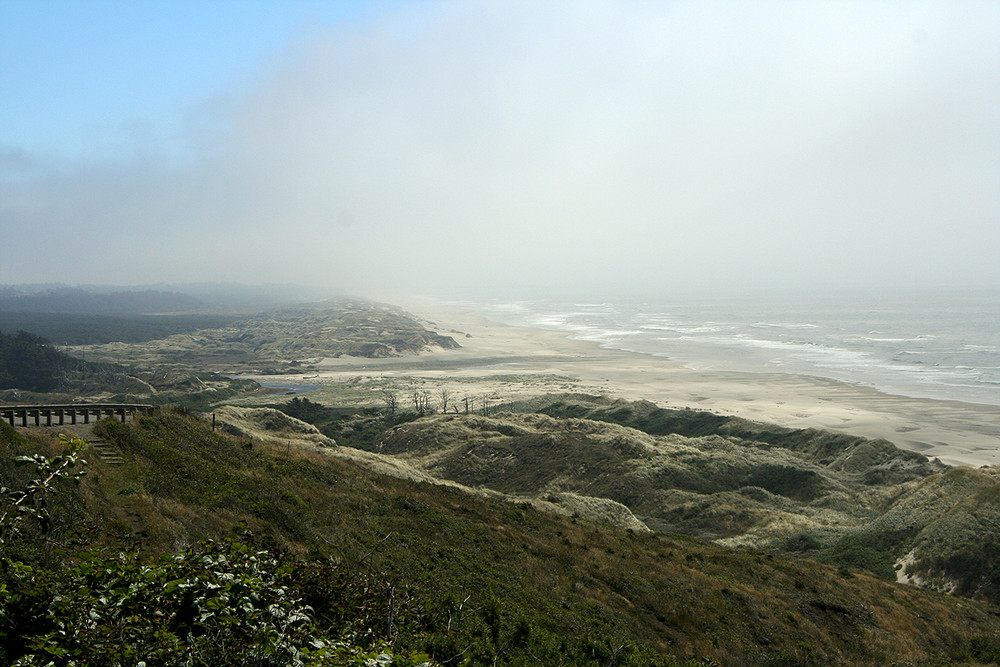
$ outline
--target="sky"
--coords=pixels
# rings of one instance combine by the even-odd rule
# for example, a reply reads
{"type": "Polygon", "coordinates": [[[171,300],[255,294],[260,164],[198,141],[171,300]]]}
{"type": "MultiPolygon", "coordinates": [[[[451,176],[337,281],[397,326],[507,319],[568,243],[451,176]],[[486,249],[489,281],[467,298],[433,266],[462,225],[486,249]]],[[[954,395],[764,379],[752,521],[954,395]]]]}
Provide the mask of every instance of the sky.
{"type": "Polygon", "coordinates": [[[0,0],[0,284],[51,282],[130,285],[207,281],[294,282],[379,298],[412,295],[594,296],[666,295],[679,290],[1000,289],[1000,2],[773,2],[421,1],[417,2],[0,0]]]}

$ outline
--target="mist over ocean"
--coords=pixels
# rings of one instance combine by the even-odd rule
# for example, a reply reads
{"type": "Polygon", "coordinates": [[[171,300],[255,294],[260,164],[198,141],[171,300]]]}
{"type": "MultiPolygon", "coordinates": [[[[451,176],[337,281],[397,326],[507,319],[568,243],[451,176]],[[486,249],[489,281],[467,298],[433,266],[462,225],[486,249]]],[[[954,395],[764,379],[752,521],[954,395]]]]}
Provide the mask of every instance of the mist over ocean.
{"type": "Polygon", "coordinates": [[[514,325],[567,331],[575,338],[597,342],[604,347],[662,356],[694,369],[810,375],[874,387],[885,392],[909,396],[1000,405],[1000,290],[961,293],[876,296],[870,294],[832,297],[705,297],[650,301],[595,302],[540,300],[497,301],[477,303],[478,313],[491,319],[514,325]]]}

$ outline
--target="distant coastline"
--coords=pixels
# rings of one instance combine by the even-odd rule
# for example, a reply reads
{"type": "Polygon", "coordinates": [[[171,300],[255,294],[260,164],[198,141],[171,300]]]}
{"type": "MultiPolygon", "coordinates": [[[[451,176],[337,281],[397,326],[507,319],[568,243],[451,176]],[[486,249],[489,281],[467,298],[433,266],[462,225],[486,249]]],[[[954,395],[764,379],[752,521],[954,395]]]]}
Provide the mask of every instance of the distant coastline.
{"type": "Polygon", "coordinates": [[[980,403],[1000,407],[1000,291],[952,295],[899,295],[877,299],[871,295],[818,299],[781,300],[774,297],[682,300],[673,303],[631,302],[576,303],[547,300],[486,303],[474,309],[485,317],[510,324],[556,330],[607,348],[666,357],[694,370],[787,373],[812,376],[866,386],[888,393],[912,397],[980,403]]]}
{"type": "MultiPolygon", "coordinates": [[[[468,306],[431,307],[426,304],[403,304],[440,331],[459,332],[463,348],[430,350],[421,354],[381,359],[328,358],[315,365],[319,376],[307,385],[320,385],[316,392],[333,392],[363,376],[375,386],[419,387],[433,394],[447,389],[453,397],[490,397],[499,402],[537,394],[572,391],[648,400],[667,407],[702,409],[797,428],[820,428],[872,438],[881,438],[952,465],[1000,465],[1000,411],[993,405],[890,394],[868,386],[796,373],[760,373],[720,370],[694,370],[664,357],[612,349],[594,341],[572,339],[569,332],[507,325],[484,317],[468,306]]],[[[268,384],[301,385],[301,376],[267,376],[268,384]]]]}

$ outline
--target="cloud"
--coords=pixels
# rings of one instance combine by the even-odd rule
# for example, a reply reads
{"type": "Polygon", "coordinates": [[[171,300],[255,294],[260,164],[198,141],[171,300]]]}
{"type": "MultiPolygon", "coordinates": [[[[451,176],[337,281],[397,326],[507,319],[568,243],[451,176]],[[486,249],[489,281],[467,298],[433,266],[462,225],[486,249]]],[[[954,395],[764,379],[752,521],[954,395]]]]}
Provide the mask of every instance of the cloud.
{"type": "Polygon", "coordinates": [[[1000,285],[1000,186],[1000,47],[994,38],[1000,10],[992,4],[890,3],[445,3],[409,5],[371,25],[333,28],[287,47],[246,91],[193,108],[195,158],[182,164],[146,155],[126,164],[88,162],[39,174],[37,166],[0,185],[0,213],[6,227],[33,249],[24,253],[3,252],[0,281],[38,280],[64,270],[68,280],[301,280],[367,293],[515,291],[648,291],[700,287],[1000,285]]]}

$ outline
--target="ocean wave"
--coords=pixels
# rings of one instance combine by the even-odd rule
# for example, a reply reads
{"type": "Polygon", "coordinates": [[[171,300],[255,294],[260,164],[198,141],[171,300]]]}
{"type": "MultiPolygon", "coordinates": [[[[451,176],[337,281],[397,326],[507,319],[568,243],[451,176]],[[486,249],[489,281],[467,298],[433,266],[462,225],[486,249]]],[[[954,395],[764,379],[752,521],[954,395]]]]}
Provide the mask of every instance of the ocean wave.
{"type": "Polygon", "coordinates": [[[790,329],[794,330],[801,329],[814,329],[819,328],[818,325],[810,323],[783,323],[761,322],[757,322],[749,326],[759,328],[790,329]]]}
{"type": "Polygon", "coordinates": [[[602,313],[613,313],[618,311],[611,304],[605,303],[575,303],[572,305],[576,308],[586,309],[579,314],[602,313]]]}
{"type": "Polygon", "coordinates": [[[491,304],[491,309],[503,312],[514,312],[519,313],[528,311],[528,307],[522,302],[512,302],[508,303],[491,304]]]}
{"type": "Polygon", "coordinates": [[[718,333],[728,331],[732,331],[735,327],[722,325],[703,325],[685,324],[663,325],[654,325],[642,324],[639,329],[649,331],[671,331],[684,332],[689,334],[694,333],[718,333]]]}
{"type": "Polygon", "coordinates": [[[863,384],[899,394],[1000,404],[996,387],[1000,382],[1000,341],[995,324],[1000,314],[996,300],[987,299],[949,318],[950,302],[927,301],[886,304],[885,309],[873,310],[868,302],[785,304],[700,300],[696,303],[652,304],[518,301],[485,307],[499,318],[513,324],[565,331],[575,338],[594,341],[602,346],[666,358],[693,369],[797,373],[863,384]]]}
{"type": "Polygon", "coordinates": [[[862,336],[856,337],[847,337],[851,340],[875,342],[904,343],[902,342],[916,342],[922,339],[918,338],[896,337],[884,337],[862,336]]]}
{"type": "Polygon", "coordinates": [[[576,338],[581,338],[587,340],[602,340],[614,338],[641,335],[645,332],[638,330],[598,330],[583,336],[573,336],[576,338]]]}
{"type": "Polygon", "coordinates": [[[966,343],[962,348],[969,351],[978,352],[988,352],[1000,353],[1000,346],[994,345],[986,345],[966,343]]]}

